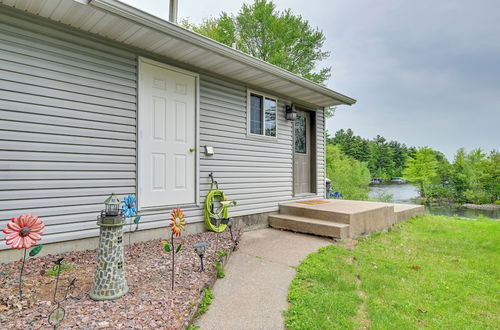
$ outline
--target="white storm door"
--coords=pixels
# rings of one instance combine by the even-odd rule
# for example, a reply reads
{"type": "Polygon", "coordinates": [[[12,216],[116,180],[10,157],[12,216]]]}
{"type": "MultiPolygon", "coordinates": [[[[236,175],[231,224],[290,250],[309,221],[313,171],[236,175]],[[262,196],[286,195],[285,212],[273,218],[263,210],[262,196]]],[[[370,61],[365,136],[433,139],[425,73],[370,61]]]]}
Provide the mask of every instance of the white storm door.
{"type": "Polygon", "coordinates": [[[195,150],[196,140],[196,118],[195,114],[196,98],[196,76],[169,68],[151,61],[141,59],[139,71],[139,139],[139,175],[138,182],[140,207],[152,207],[195,203],[195,196],[196,154],[195,150]]]}

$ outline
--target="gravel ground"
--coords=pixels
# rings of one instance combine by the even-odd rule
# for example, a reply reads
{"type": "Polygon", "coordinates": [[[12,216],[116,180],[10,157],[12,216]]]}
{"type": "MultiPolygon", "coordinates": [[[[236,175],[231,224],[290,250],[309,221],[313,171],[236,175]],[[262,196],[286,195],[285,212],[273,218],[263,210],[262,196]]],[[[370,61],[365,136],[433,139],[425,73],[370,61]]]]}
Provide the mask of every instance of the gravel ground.
{"type": "MultiPolygon", "coordinates": [[[[186,327],[194,310],[197,306],[203,290],[215,275],[216,271],[213,265],[215,258],[216,233],[210,232],[176,238],[175,244],[183,243],[183,248],[175,257],[176,270],[175,291],[171,291],[171,254],[165,252],[159,240],[136,243],[125,247],[126,273],[130,293],[117,300],[100,302],[91,300],[88,294],[91,288],[95,268],[96,250],[53,255],[27,260],[23,279],[25,300],[18,302],[18,278],[21,261],[0,265],[0,328],[49,328],[48,315],[56,305],[52,302],[56,278],[45,275],[46,270],[54,266],[53,261],[61,257],[75,268],[61,274],[58,293],[58,300],[62,299],[69,282],[76,277],[75,287],[61,304],[66,311],[66,316],[59,327],[65,329],[76,328],[152,328],[177,329],[186,327]],[[191,245],[199,242],[208,242],[205,263],[205,272],[200,272],[200,260],[191,245]]],[[[227,231],[219,235],[218,250],[232,250],[234,245],[227,231]]]]}

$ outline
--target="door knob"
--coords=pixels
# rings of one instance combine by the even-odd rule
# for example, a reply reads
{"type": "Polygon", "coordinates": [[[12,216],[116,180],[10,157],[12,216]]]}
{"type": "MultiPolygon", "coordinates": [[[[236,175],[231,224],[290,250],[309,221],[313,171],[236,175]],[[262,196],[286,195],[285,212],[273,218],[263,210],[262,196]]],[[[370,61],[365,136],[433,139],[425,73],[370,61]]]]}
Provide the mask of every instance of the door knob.
{"type": "Polygon", "coordinates": [[[190,147],[189,152],[195,152],[196,150],[196,148],[191,148],[190,147]]]}

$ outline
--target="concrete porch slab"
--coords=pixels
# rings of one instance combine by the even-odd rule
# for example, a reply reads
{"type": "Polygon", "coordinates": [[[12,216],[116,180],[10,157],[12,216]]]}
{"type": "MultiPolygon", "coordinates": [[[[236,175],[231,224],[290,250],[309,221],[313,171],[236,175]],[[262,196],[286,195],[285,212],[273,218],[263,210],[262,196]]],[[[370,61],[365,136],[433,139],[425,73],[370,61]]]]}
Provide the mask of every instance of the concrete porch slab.
{"type": "Polygon", "coordinates": [[[383,230],[395,223],[409,218],[424,213],[424,206],[375,202],[367,201],[341,200],[320,200],[312,201],[285,203],[280,204],[280,214],[269,217],[269,222],[271,227],[279,228],[325,236],[342,238],[353,237],[383,230]],[[346,224],[350,228],[335,229],[333,228],[339,224],[346,224]],[[333,222],[330,226],[324,222],[326,221],[333,222]],[[307,219],[310,219],[309,224],[307,219]]]}
{"type": "Polygon", "coordinates": [[[323,203],[317,204],[309,204],[302,202],[281,203],[280,206],[294,206],[298,207],[319,210],[323,210],[351,214],[369,211],[375,209],[386,206],[395,204],[368,201],[348,200],[331,199],[329,200],[319,200],[323,203]]]}
{"type": "Polygon", "coordinates": [[[422,205],[418,205],[398,204],[394,204],[394,211],[396,215],[396,222],[401,222],[418,215],[423,215],[425,212],[425,207],[422,205]]]}

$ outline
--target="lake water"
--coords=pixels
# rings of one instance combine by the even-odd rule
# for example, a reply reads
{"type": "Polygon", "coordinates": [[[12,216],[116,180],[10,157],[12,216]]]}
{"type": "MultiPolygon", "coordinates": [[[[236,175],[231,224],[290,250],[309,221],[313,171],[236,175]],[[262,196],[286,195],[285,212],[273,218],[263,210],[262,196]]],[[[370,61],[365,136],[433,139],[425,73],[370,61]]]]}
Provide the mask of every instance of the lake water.
{"type": "MultiPolygon", "coordinates": [[[[408,184],[382,184],[372,186],[369,195],[370,199],[375,199],[382,194],[392,194],[393,197],[391,202],[395,203],[414,204],[419,204],[415,201],[418,196],[418,191],[415,186],[408,184]]],[[[430,205],[425,205],[426,211],[428,213],[439,215],[456,216],[470,218],[475,218],[481,215],[495,219],[500,219],[500,210],[485,210],[465,208],[459,204],[432,204],[430,205]]]]}

